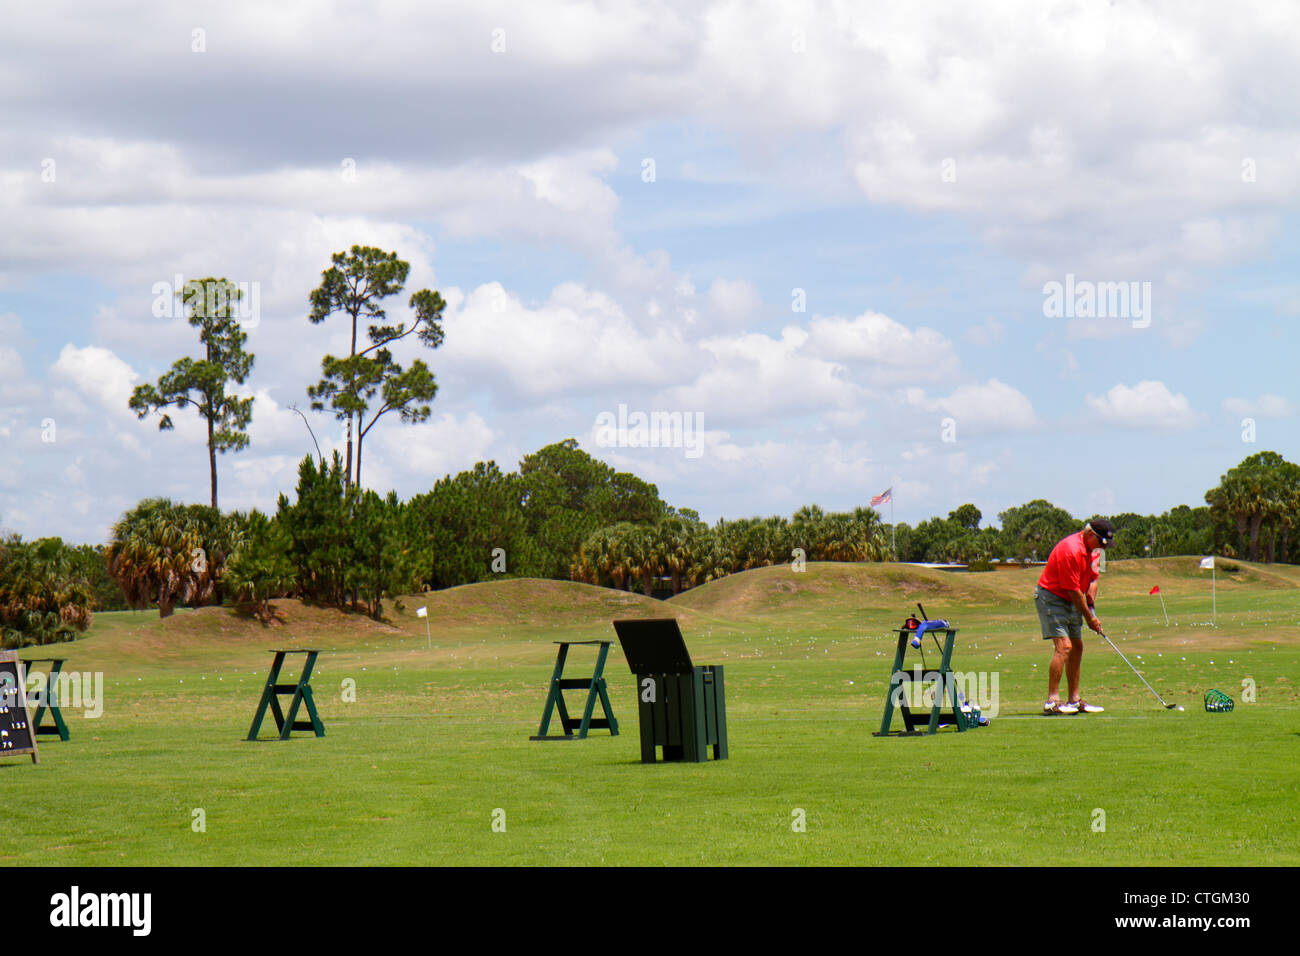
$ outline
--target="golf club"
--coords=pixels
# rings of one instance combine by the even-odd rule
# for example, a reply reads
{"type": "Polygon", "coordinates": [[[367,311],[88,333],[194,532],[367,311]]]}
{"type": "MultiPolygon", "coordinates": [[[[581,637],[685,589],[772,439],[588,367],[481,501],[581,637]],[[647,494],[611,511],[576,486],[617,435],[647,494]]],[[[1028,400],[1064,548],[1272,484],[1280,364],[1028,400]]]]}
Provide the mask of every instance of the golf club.
{"type": "Polygon", "coordinates": [[[1182,709],[1175,703],[1167,703],[1148,681],[1143,677],[1126,657],[1104,632],[1099,632],[1106,641],[1126,663],[1130,668],[1157,698],[1164,707],[1171,710],[1177,708],[1182,709]]]}

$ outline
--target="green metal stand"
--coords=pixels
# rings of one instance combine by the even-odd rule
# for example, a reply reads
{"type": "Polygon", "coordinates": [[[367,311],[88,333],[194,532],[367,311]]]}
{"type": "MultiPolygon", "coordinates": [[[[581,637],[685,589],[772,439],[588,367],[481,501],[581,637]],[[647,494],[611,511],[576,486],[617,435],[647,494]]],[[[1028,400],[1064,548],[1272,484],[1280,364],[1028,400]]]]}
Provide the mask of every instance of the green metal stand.
{"type": "Polygon", "coordinates": [[[566,740],[585,739],[590,728],[608,728],[612,736],[618,735],[618,724],[613,714],[603,673],[610,647],[613,641],[557,641],[559,649],[538,734],[530,737],[530,740],[566,740]],[[570,645],[600,645],[592,677],[565,679],[562,676],[570,645]],[[563,695],[565,689],[587,689],[587,698],[581,719],[570,717],[563,695]],[[557,708],[564,735],[547,735],[553,713],[557,708]],[[594,708],[598,697],[604,710],[605,718],[593,718],[594,708]],[[572,733],[576,726],[578,734],[572,733]]]}
{"type": "Polygon", "coordinates": [[[952,722],[960,733],[966,730],[966,720],[960,709],[955,677],[950,667],[958,628],[938,628],[927,631],[926,636],[943,634],[941,662],[938,668],[923,671],[919,675],[903,668],[908,642],[915,632],[905,627],[898,630],[899,636],[880,730],[872,736],[920,736],[937,733],[946,697],[950,698],[952,709],[952,722]],[[922,681],[935,681],[937,685],[933,703],[928,714],[912,712],[908,705],[907,687],[912,680],[922,681]],[[896,708],[901,712],[903,730],[890,734],[890,728],[896,708]],[[914,728],[926,725],[926,730],[919,731],[914,728]]]}
{"type": "Polygon", "coordinates": [[[66,659],[50,659],[33,659],[23,661],[30,676],[30,664],[41,663],[49,663],[51,667],[47,679],[46,690],[42,697],[42,704],[36,708],[31,725],[34,734],[45,735],[57,734],[61,741],[67,742],[70,738],[69,730],[62,716],[58,702],[57,691],[58,676],[66,659]],[[42,726],[43,717],[47,709],[53,722],[53,726],[42,726]]]}
{"type": "Polygon", "coordinates": [[[312,649],[296,650],[274,650],[275,657],[247,739],[251,741],[256,740],[268,706],[271,710],[279,731],[279,740],[288,740],[292,730],[313,730],[317,737],[325,736],[324,727],[317,713],[309,681],[319,651],[312,649]],[[278,683],[279,675],[287,654],[307,654],[306,661],[296,683],[278,683]],[[281,711],[278,695],[292,694],[287,716],[281,711]],[[296,719],[301,704],[306,706],[310,721],[300,721],[296,719]]]}

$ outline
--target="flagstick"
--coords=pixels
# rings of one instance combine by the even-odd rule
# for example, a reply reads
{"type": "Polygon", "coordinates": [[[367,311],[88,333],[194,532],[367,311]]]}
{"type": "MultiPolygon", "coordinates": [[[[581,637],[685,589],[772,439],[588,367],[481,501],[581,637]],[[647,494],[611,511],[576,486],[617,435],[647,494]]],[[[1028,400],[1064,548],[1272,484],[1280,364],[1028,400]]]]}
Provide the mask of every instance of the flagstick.
{"type": "Polygon", "coordinates": [[[1162,606],[1162,610],[1164,614],[1166,621],[1166,627],[1170,626],[1170,624],[1164,599],[1163,592],[1158,592],[1161,600],[1162,606]]]}
{"type": "Polygon", "coordinates": [[[426,623],[426,649],[431,651],[431,636],[430,627],[427,614],[427,606],[423,606],[417,609],[417,616],[425,619],[426,623]]]}
{"type": "Polygon", "coordinates": [[[1217,561],[1212,567],[1212,626],[1217,627],[1217,584],[1216,580],[1217,570],[1217,561]]]}

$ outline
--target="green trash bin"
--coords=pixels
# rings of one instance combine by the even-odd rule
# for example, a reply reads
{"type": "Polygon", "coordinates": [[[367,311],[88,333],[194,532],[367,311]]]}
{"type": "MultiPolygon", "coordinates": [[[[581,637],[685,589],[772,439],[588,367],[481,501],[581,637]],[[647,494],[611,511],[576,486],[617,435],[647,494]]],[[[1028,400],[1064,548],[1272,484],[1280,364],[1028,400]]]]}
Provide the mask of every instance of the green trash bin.
{"type": "Polygon", "coordinates": [[[642,762],[655,763],[660,750],[664,761],[705,762],[711,747],[715,761],[728,758],[725,699],[724,668],[720,665],[694,665],[690,659],[676,619],[619,620],[613,623],[631,670],[636,676],[642,762]]]}

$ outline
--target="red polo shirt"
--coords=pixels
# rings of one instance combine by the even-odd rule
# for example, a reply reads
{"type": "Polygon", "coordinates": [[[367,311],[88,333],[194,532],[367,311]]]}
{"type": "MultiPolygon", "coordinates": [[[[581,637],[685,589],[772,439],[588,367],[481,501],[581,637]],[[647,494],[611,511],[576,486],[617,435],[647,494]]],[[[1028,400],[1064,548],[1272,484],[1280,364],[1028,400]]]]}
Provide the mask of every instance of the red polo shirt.
{"type": "Polygon", "coordinates": [[[1094,565],[1093,554],[1085,547],[1082,531],[1063,539],[1053,548],[1038,584],[1064,600],[1069,600],[1069,592],[1076,590],[1086,594],[1093,581],[1099,576],[1099,569],[1094,565]]]}

